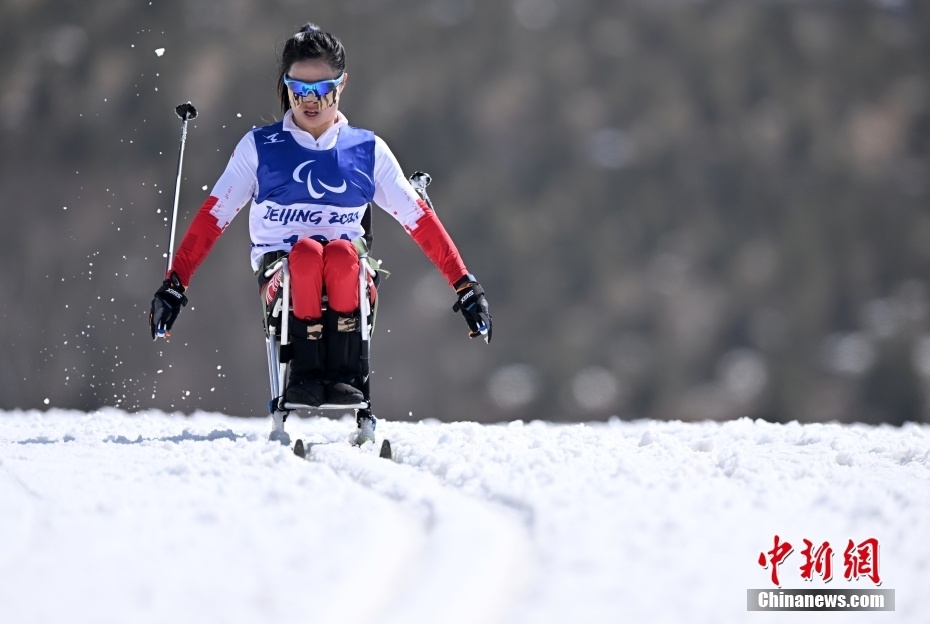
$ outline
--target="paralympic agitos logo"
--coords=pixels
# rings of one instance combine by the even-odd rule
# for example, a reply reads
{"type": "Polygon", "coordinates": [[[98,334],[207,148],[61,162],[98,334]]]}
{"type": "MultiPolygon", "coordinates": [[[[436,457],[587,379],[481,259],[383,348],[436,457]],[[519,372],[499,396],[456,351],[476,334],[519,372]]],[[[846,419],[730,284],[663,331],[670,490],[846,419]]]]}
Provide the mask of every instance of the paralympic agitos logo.
{"type": "MultiPolygon", "coordinates": [[[[314,225],[324,224],[338,226],[344,226],[353,224],[359,221],[361,215],[358,209],[333,208],[327,211],[309,207],[305,204],[301,207],[273,206],[266,206],[266,210],[263,220],[278,223],[285,225],[292,222],[314,225]]],[[[292,177],[295,182],[306,184],[309,195],[314,199],[322,199],[327,193],[316,190],[318,186],[333,194],[341,194],[347,190],[347,184],[344,178],[339,186],[332,186],[318,179],[314,180],[312,168],[308,167],[315,160],[308,160],[298,165],[292,173],[292,177]]]]}
{"type": "MultiPolygon", "coordinates": [[[[310,196],[315,199],[320,199],[324,197],[325,192],[318,192],[314,186],[312,170],[308,168],[306,178],[307,189],[310,196]]],[[[325,183],[321,179],[316,182],[324,189],[332,193],[339,194],[344,193],[347,189],[347,185],[345,180],[338,186],[331,186],[325,183]]],[[[316,161],[308,160],[298,165],[293,172],[292,177],[297,183],[303,183],[302,174],[304,168],[316,161]]]]}

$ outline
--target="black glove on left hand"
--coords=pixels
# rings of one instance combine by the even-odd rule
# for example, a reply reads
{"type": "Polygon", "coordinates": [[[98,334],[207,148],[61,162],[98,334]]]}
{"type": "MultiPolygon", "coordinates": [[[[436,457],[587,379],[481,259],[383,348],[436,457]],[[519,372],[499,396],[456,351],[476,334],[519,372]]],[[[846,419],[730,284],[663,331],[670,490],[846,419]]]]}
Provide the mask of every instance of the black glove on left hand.
{"type": "Polygon", "coordinates": [[[492,330],[491,316],[486,298],[483,289],[471,274],[464,277],[455,284],[458,299],[451,310],[455,312],[461,312],[470,328],[469,336],[473,338],[483,334],[486,342],[490,342],[492,330]]]}
{"type": "Polygon", "coordinates": [[[164,280],[162,285],[155,294],[152,302],[149,320],[153,341],[159,337],[170,337],[170,331],[182,307],[188,303],[187,297],[183,294],[185,289],[181,284],[177,274],[172,273],[169,279],[164,280]]]}

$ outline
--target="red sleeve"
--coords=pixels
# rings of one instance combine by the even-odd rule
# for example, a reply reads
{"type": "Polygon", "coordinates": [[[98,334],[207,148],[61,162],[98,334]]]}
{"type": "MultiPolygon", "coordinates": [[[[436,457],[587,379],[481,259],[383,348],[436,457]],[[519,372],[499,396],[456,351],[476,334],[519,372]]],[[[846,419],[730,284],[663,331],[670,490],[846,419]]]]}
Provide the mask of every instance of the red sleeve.
{"type": "Polygon", "coordinates": [[[183,286],[187,288],[195,272],[211,250],[223,231],[219,226],[216,217],[211,214],[212,209],[218,201],[218,197],[210,196],[205,201],[195,216],[187,230],[173,259],[171,267],[168,272],[168,277],[173,271],[177,274],[183,286]]]}
{"type": "Polygon", "coordinates": [[[436,215],[422,199],[417,201],[424,213],[416,222],[415,227],[410,232],[412,237],[428,257],[440,270],[451,286],[467,274],[467,270],[453,241],[436,215]]]}

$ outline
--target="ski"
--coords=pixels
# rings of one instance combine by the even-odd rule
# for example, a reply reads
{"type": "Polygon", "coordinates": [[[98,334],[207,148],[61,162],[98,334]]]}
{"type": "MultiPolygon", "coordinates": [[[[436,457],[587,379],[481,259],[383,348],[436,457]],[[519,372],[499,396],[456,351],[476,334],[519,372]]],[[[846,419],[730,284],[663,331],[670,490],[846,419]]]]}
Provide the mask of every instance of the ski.
{"type": "MultiPolygon", "coordinates": [[[[342,444],[339,442],[320,442],[307,444],[301,439],[296,439],[292,450],[295,455],[306,460],[311,451],[312,446],[324,444],[342,444]]],[[[382,442],[378,457],[394,461],[392,445],[389,440],[385,439],[382,442]]],[[[362,445],[353,443],[352,446],[361,449],[362,445]]]]}

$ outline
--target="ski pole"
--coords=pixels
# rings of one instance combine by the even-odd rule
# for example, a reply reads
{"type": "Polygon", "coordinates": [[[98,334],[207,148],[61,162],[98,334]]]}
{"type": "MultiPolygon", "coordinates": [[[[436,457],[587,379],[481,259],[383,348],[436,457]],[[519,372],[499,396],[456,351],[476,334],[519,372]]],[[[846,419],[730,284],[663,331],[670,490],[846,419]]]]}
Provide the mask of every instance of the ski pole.
{"type": "MultiPolygon", "coordinates": [[[[427,204],[429,208],[435,212],[435,209],[426,191],[432,180],[431,176],[427,173],[422,171],[415,171],[408,179],[414,189],[423,201],[427,204]]],[[[490,337],[489,328],[483,323],[479,325],[478,330],[483,337],[486,343],[489,343],[490,337]]]]}
{"type": "Polygon", "coordinates": [[[186,140],[188,120],[196,118],[197,111],[190,101],[179,105],[175,109],[176,114],[180,117],[182,121],[177,170],[176,186],[175,191],[167,255],[166,270],[166,275],[170,270],[173,257],[179,199],[182,171],[183,157],[186,140]]]}
{"type": "Polygon", "coordinates": [[[420,171],[415,171],[409,178],[409,180],[414,189],[429,207],[430,209],[435,211],[434,207],[429,197],[426,192],[426,188],[432,181],[431,177],[428,173],[420,171]]]}

